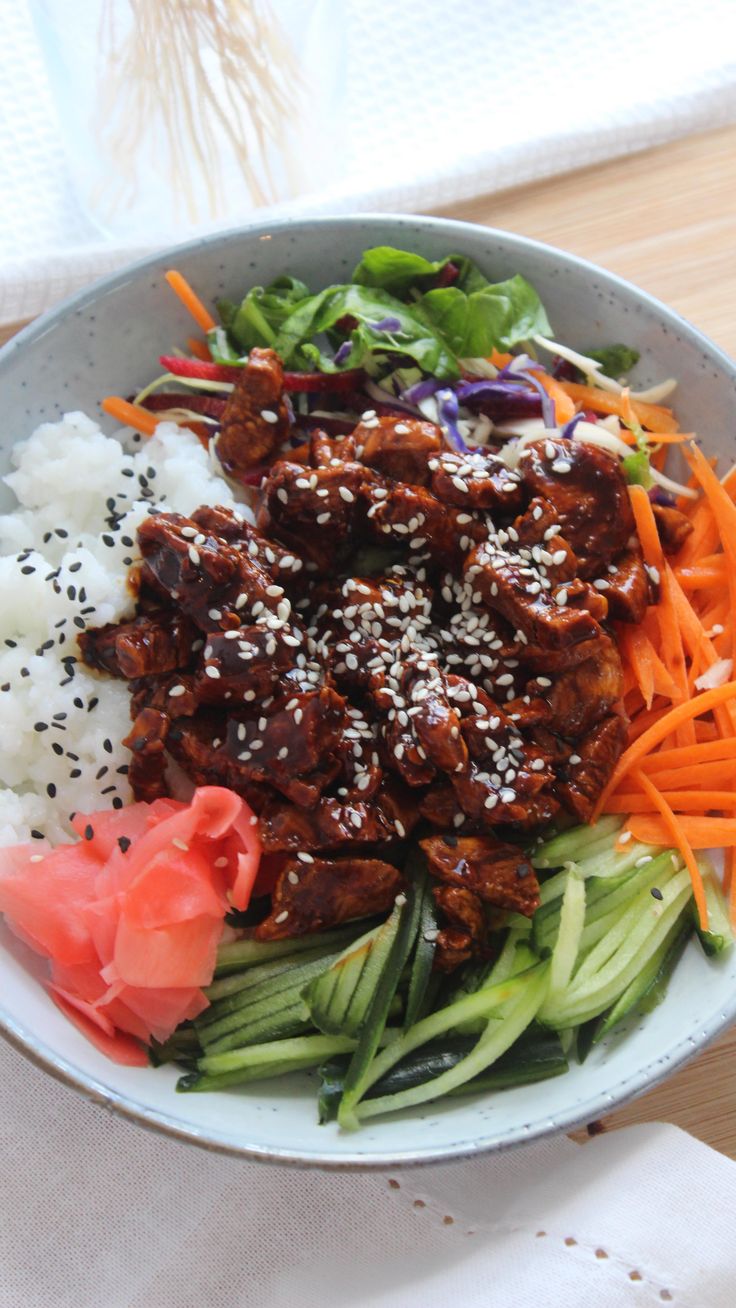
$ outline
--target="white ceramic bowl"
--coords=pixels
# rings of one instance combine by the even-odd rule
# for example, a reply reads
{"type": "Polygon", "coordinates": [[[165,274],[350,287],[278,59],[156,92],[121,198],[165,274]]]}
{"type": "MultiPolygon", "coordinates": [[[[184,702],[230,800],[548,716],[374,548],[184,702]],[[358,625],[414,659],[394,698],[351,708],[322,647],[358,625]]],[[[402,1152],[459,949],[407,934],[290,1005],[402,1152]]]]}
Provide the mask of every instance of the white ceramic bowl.
{"type": "MultiPolygon", "coordinates": [[[[681,380],[675,402],[683,427],[700,432],[706,449],[728,464],[734,461],[736,367],[715,346],[673,312],[629,284],[570,255],[514,235],[445,220],[373,216],[258,226],[190,243],[110,276],[28,327],[0,352],[3,415],[1,472],[7,470],[10,447],[43,421],[75,408],[95,416],[100,396],[130,393],[155,374],[157,355],[189,334],[192,324],[162,280],[167,267],[178,266],[207,302],[224,293],[234,298],[286,270],[300,276],[314,289],[347,276],[365,247],[383,243],[412,248],[433,258],[458,250],[472,256],[494,280],[520,272],[540,291],[558,338],[579,349],[622,340],[639,348],[643,357],[636,376],[643,386],[673,374],[681,380]]],[[[9,1039],[49,1072],[133,1120],[202,1145],[254,1158],[327,1167],[384,1166],[449,1159],[516,1144],[596,1118],[667,1076],[736,1019],[736,949],[719,962],[707,961],[692,943],[677,969],[665,1002],[645,1019],[596,1049],[585,1064],[550,1082],[437,1105],[367,1125],[356,1135],[317,1125],[314,1077],[285,1078],[219,1094],[179,1096],[175,1092],[176,1070],[121,1068],[100,1055],[55,1008],[38,982],[39,962],[0,926],[0,1025],[9,1039]]]]}

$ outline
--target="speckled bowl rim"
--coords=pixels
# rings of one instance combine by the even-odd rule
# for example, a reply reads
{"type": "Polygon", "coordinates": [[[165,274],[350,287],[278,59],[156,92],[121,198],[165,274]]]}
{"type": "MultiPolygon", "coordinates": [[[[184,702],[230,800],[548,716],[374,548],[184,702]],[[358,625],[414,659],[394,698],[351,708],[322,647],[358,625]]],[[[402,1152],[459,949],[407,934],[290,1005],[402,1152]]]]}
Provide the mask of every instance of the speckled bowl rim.
{"type": "MultiPolygon", "coordinates": [[[[359,1150],[340,1154],[240,1144],[215,1131],[198,1128],[122,1094],[87,1075],[42,1042],[0,1004],[0,1033],[35,1065],[94,1102],[146,1128],[217,1153],[298,1167],[318,1167],[327,1171],[388,1169],[456,1161],[542,1139],[580,1126],[612,1111],[657,1085],[713,1041],[736,1020],[736,991],[729,1004],[706,1025],[698,1024],[697,1034],[684,1035],[664,1056],[647,1063],[603,1093],[573,1104],[568,1112],[558,1113],[553,1122],[544,1117],[516,1128],[456,1142],[449,1146],[366,1155],[359,1150]]],[[[369,228],[373,224],[446,234],[449,248],[469,233],[497,240],[509,251],[532,252],[557,260],[594,278],[603,286],[633,296],[694,345],[736,384],[736,364],[706,335],[665,304],[633,284],[591,262],[553,246],[511,232],[456,220],[423,216],[364,213],[356,215],[283,220],[240,226],[162,249],[94,282],[30,323],[0,349],[0,367],[11,354],[44,335],[68,315],[91,304],[103,293],[108,294],[140,273],[208,247],[252,237],[324,227],[369,228]]]]}

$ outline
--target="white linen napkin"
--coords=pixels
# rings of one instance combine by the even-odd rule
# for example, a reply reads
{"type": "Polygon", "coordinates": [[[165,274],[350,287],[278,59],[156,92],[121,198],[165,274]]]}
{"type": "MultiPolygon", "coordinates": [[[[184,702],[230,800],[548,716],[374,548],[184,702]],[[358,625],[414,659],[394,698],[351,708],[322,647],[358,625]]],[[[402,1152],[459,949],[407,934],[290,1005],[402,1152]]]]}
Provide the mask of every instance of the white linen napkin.
{"type": "Polygon", "coordinates": [[[734,1298],[733,1212],[736,1201],[736,1164],[671,1125],[636,1126],[595,1138],[582,1147],[562,1137],[464,1162],[385,1173],[301,1171],[220,1156],[159,1136],[117,1118],[41,1073],[7,1045],[0,1048],[0,1152],[3,1178],[0,1229],[0,1308],[264,1308],[496,1308],[629,1308],[732,1308],[734,1298]]]}
{"type": "MultiPolygon", "coordinates": [[[[559,0],[518,0],[512,7],[495,0],[476,5],[446,0],[314,0],[315,22],[341,29],[343,39],[325,49],[325,58],[344,61],[341,98],[332,111],[343,127],[337,182],[273,209],[247,212],[224,204],[218,225],[232,226],[266,214],[429,209],[599,161],[736,119],[736,11],[731,0],[615,0],[590,0],[583,6],[559,4],[559,0]]],[[[0,323],[31,317],[91,280],[141,253],[140,249],[103,243],[74,195],[62,137],[26,0],[0,0],[0,122],[4,123],[0,168],[0,323]]],[[[147,249],[190,236],[193,231],[184,225],[173,235],[150,231],[147,249]]],[[[319,79],[318,51],[303,72],[319,79]]]]}

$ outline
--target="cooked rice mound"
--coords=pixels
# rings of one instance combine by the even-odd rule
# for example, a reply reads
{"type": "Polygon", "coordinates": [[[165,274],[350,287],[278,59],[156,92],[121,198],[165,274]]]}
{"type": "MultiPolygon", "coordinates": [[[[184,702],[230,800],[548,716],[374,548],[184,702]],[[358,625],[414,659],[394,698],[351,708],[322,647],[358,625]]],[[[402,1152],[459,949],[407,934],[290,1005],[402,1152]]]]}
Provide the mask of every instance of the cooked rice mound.
{"type": "Polygon", "coordinates": [[[188,514],[202,503],[234,505],[228,484],[212,471],[207,452],[192,433],[163,422],[149,441],[127,432],[119,438],[105,436],[96,423],[81,413],[70,413],[58,422],[44,424],[12,451],[13,471],[4,480],[18,501],[16,509],[0,517],[0,846],[45,836],[53,841],[71,838],[70,813],[122,805],[132,800],[127,780],[127,751],[120,742],[130,729],[128,684],[94,674],[78,660],[76,637],[87,625],[94,627],[133,615],[135,601],[127,583],[129,566],[137,560],[136,531],[143,518],[155,507],[188,514]]]}

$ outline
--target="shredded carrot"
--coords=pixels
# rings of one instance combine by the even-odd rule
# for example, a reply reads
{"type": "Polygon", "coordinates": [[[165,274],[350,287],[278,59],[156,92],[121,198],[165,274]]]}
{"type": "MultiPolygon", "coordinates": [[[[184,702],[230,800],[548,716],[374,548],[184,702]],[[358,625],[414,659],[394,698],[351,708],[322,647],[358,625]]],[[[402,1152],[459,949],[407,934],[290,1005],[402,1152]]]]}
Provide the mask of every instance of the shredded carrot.
{"type": "Polygon", "coordinates": [[[725,759],[721,758],[709,763],[699,763],[696,767],[690,766],[666,768],[653,771],[649,768],[645,769],[661,791],[686,789],[697,790],[707,787],[716,787],[721,790],[725,784],[736,780],[736,759],[725,759]]]}
{"type": "Polygon", "coordinates": [[[187,346],[191,354],[196,358],[204,362],[211,362],[212,358],[211,353],[206,343],[194,337],[187,338],[187,346]]]}
{"type": "MultiPolygon", "coordinates": [[[[580,407],[608,415],[624,416],[624,412],[621,395],[583,384],[568,382],[558,382],[562,389],[580,407]]],[[[671,410],[665,407],[633,399],[631,405],[635,417],[643,427],[658,434],[677,432],[678,424],[671,410]]]]}
{"type": "Polygon", "coordinates": [[[161,420],[159,416],[137,405],[130,403],[119,397],[111,396],[102,400],[101,407],[105,412],[123,424],[132,428],[149,437],[153,435],[156,427],[161,420]]]}
{"type": "MultiPolygon", "coordinates": [[[[684,836],[692,849],[711,849],[720,847],[727,848],[736,846],[736,817],[706,817],[683,815],[679,820],[684,836]]],[[[672,833],[661,817],[651,814],[633,814],[626,825],[631,829],[633,837],[643,843],[667,847],[673,843],[672,833]]]]}
{"type": "Polygon", "coordinates": [[[494,347],[488,359],[494,366],[500,369],[508,365],[514,356],[510,353],[499,351],[494,347]]]}
{"type": "Polygon", "coordinates": [[[729,896],[729,917],[732,928],[736,931],[736,847],[730,847],[725,850],[725,883],[727,892],[729,896]]]}
{"type": "MultiPolygon", "coordinates": [[[[709,812],[736,809],[736,792],[715,790],[709,791],[660,789],[658,793],[667,802],[674,812],[695,813],[701,816],[709,812]]],[[[607,800],[604,812],[618,814],[652,813],[652,801],[648,796],[627,792],[623,793],[619,792],[607,800]]]]}
{"type": "Polygon", "coordinates": [[[736,737],[725,739],[718,739],[687,748],[675,748],[662,750],[646,758],[641,766],[648,774],[686,766],[697,767],[703,764],[718,760],[736,760],[736,737]]]}
{"type": "Polygon", "coordinates": [[[636,768],[645,757],[680,725],[699,716],[736,697],[736,681],[730,681],[722,685],[700,693],[688,701],[675,706],[663,714],[628,747],[616,764],[611,777],[598,801],[593,819],[597,818],[609,796],[615,792],[624,776],[636,768]]]}
{"type": "Polygon", "coordinates": [[[567,394],[559,382],[548,374],[540,371],[531,370],[534,375],[554,402],[556,423],[562,427],[574,417],[576,410],[575,403],[567,394]]]}
{"type": "Polygon", "coordinates": [[[188,310],[201,329],[206,332],[218,326],[215,320],[181,273],[175,270],[170,270],[165,273],[165,279],[174,292],[188,310]]]}
{"type": "Polygon", "coordinates": [[[684,821],[675,814],[666,799],[660,793],[650,779],[640,770],[636,770],[633,775],[633,779],[644,791],[651,803],[660,813],[662,822],[669,833],[670,838],[680,851],[688,869],[692,881],[693,893],[701,927],[705,930],[708,926],[708,911],[701,874],[684,826],[684,821]]]}

